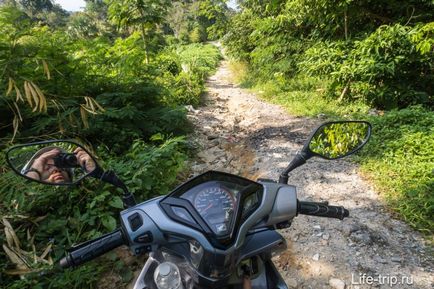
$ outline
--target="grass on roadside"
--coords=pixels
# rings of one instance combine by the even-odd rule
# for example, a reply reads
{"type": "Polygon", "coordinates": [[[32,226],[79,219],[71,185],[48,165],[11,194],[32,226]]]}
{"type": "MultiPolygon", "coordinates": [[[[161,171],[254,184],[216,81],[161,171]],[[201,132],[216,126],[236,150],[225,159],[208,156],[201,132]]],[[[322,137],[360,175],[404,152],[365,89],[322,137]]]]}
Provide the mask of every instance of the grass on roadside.
{"type": "Polygon", "coordinates": [[[294,115],[315,117],[321,115],[331,119],[365,119],[373,123],[373,133],[371,141],[356,160],[361,164],[361,168],[364,173],[373,183],[389,206],[414,228],[432,237],[434,233],[434,113],[430,110],[418,106],[400,110],[393,110],[380,115],[368,115],[370,107],[363,102],[347,103],[327,98],[326,93],[327,81],[312,77],[298,76],[292,79],[284,79],[282,75],[274,74],[274,79],[266,82],[260,82],[254,78],[245,64],[233,62],[230,67],[234,74],[234,79],[243,87],[252,89],[264,99],[283,106],[290,113],[294,115]]]}
{"type": "Polygon", "coordinates": [[[362,150],[358,160],[362,165],[362,171],[366,173],[381,192],[385,199],[403,218],[408,223],[419,230],[427,234],[434,234],[434,113],[419,106],[387,112],[382,116],[368,118],[374,128],[374,133],[366,149],[362,150]]]}
{"type": "Polygon", "coordinates": [[[238,62],[230,62],[230,68],[234,75],[234,80],[239,83],[241,87],[251,89],[264,99],[272,103],[281,105],[291,114],[298,116],[305,116],[314,117],[321,115],[330,118],[338,118],[344,116],[351,116],[355,114],[365,115],[369,110],[369,106],[362,102],[350,103],[339,102],[333,99],[327,98],[326,93],[327,81],[313,77],[303,76],[297,76],[291,79],[287,79],[277,73],[274,75],[273,79],[265,82],[257,81],[254,76],[250,75],[246,64],[238,62]]]}

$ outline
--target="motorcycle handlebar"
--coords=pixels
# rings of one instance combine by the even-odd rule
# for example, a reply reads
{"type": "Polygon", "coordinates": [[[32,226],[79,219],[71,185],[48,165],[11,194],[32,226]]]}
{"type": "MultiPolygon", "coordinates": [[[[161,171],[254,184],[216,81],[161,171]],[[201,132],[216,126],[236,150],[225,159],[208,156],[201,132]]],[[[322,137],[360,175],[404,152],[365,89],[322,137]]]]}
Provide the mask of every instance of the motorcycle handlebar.
{"type": "Polygon", "coordinates": [[[297,210],[299,214],[302,214],[316,216],[332,218],[336,218],[342,220],[349,215],[349,211],[341,206],[330,206],[324,203],[298,201],[297,210]]]}
{"type": "Polygon", "coordinates": [[[125,238],[121,229],[117,229],[117,230],[93,240],[88,241],[77,246],[71,248],[66,257],[62,258],[59,263],[61,268],[65,269],[70,267],[74,267],[82,264],[106,253],[122,245],[126,244],[125,238]]]}

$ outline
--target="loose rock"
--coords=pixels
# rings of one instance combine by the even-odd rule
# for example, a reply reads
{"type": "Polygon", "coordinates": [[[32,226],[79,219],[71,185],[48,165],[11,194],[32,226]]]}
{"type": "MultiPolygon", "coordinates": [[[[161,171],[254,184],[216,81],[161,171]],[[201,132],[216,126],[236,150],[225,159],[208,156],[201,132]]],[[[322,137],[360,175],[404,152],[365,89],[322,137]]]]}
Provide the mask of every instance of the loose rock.
{"type": "Polygon", "coordinates": [[[297,288],[298,284],[297,280],[293,278],[288,278],[285,280],[288,287],[291,288],[297,288]]]}
{"type": "Polygon", "coordinates": [[[401,262],[401,258],[399,257],[392,257],[391,260],[393,262],[400,263],[401,262]]]}
{"type": "Polygon", "coordinates": [[[330,284],[331,288],[338,289],[345,289],[345,282],[339,279],[333,278],[332,277],[329,281],[329,286],[330,284]]]}
{"type": "Polygon", "coordinates": [[[355,224],[349,224],[344,226],[343,226],[342,230],[345,236],[349,236],[354,232],[356,232],[362,229],[361,228],[359,225],[355,224]]]}
{"type": "Polygon", "coordinates": [[[372,244],[372,240],[368,232],[362,232],[358,231],[350,235],[351,240],[357,243],[360,243],[364,245],[370,245],[372,244]]]}

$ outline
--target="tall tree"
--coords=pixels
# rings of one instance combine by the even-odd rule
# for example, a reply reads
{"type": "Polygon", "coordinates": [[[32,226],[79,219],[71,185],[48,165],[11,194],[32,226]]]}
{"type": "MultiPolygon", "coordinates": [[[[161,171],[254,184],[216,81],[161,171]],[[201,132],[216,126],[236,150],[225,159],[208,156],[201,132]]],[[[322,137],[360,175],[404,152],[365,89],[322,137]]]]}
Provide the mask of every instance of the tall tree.
{"type": "Polygon", "coordinates": [[[167,0],[105,0],[108,6],[109,17],[118,28],[127,30],[130,28],[139,30],[141,34],[144,45],[144,48],[146,52],[146,61],[149,62],[149,47],[148,42],[150,42],[150,37],[149,37],[156,28],[156,25],[162,23],[167,12],[167,8],[171,5],[171,1],[167,0]]]}

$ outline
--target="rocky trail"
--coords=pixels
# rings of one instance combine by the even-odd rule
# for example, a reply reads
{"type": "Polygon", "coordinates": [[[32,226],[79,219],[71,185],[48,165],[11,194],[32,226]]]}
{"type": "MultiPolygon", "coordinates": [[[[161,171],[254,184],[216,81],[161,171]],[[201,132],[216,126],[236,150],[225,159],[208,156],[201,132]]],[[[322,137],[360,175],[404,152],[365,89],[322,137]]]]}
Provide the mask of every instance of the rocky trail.
{"type": "MultiPolygon", "coordinates": [[[[329,288],[417,288],[430,289],[434,288],[434,263],[432,255],[421,236],[404,223],[392,217],[370,185],[360,177],[356,165],[347,160],[328,161],[317,158],[313,158],[290,174],[289,183],[297,186],[299,200],[326,201],[333,205],[342,205],[349,209],[351,217],[344,220],[299,216],[294,221],[291,227],[279,231],[287,240],[288,250],[273,258],[289,288],[310,288],[314,289],[329,288]],[[369,277],[377,279],[369,281],[369,277]]],[[[215,74],[207,82],[208,92],[204,97],[202,105],[195,109],[188,106],[188,116],[195,127],[192,139],[199,152],[196,160],[191,164],[192,176],[213,169],[241,175],[251,179],[262,178],[277,179],[278,175],[300,148],[312,129],[322,121],[318,119],[297,118],[289,115],[280,107],[262,101],[249,91],[240,88],[232,82],[232,78],[227,62],[223,61],[215,74]]]]}

